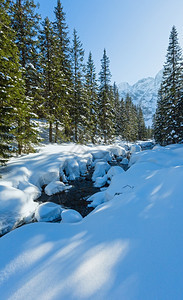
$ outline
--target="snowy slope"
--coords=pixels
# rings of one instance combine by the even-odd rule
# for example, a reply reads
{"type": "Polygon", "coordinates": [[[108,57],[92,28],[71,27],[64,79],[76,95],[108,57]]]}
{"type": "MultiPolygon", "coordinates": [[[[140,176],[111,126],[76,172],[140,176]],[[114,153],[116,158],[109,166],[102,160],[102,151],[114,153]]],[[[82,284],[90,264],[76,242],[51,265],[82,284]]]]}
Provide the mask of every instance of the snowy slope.
{"type": "MultiPolygon", "coordinates": [[[[183,176],[183,145],[172,145],[165,148],[161,147],[133,154],[131,160],[131,168],[126,172],[113,176],[111,183],[105,193],[105,203],[99,206],[90,214],[79,223],[71,224],[62,223],[58,224],[38,223],[24,226],[11,232],[0,239],[1,256],[0,261],[0,294],[2,299],[25,299],[29,300],[36,299],[56,300],[67,299],[140,300],[181,300],[183,293],[183,220],[182,216],[183,206],[182,196],[183,192],[182,180],[183,176]]],[[[50,162],[51,157],[54,166],[56,157],[47,152],[44,158],[45,165],[50,162]]]]}
{"type": "Polygon", "coordinates": [[[156,110],[157,98],[158,91],[160,87],[162,76],[163,71],[161,70],[156,76],[155,78],[150,77],[146,78],[140,80],[132,86],[127,83],[122,83],[118,85],[119,92],[120,96],[121,97],[125,99],[127,93],[131,96],[134,103],[134,104],[139,105],[141,106],[144,114],[146,124],[151,126],[152,124],[152,117],[156,110]]]}

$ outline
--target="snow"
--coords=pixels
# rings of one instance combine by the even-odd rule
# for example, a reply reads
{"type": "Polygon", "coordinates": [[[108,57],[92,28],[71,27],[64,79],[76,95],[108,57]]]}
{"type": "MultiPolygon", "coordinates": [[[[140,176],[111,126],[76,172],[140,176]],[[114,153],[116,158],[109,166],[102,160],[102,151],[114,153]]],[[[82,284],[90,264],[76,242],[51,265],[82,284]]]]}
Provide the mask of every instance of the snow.
{"type": "Polygon", "coordinates": [[[76,211],[72,209],[66,209],[62,211],[61,215],[62,221],[60,222],[65,223],[74,223],[79,222],[83,219],[79,212],[76,211]]]}
{"type": "Polygon", "coordinates": [[[106,173],[103,177],[98,177],[96,178],[94,186],[97,187],[102,187],[103,186],[107,183],[108,177],[106,173]]]}
{"type": "Polygon", "coordinates": [[[112,156],[121,157],[119,156],[125,157],[126,156],[126,152],[125,148],[122,147],[118,145],[117,144],[114,148],[114,146],[110,148],[109,149],[112,156]]]}
{"type": "Polygon", "coordinates": [[[123,168],[122,168],[119,166],[112,166],[107,173],[108,180],[109,178],[111,180],[114,175],[120,174],[124,172],[123,168]]]}
{"type": "MultiPolygon", "coordinates": [[[[111,183],[107,189],[93,195],[88,200],[91,206],[96,207],[87,217],[79,219],[78,213],[71,210],[62,210],[60,206],[62,221],[58,223],[51,223],[39,222],[23,226],[0,238],[1,257],[0,262],[0,293],[2,299],[45,299],[49,300],[76,299],[123,299],[127,300],[182,299],[183,291],[183,240],[182,236],[183,220],[182,216],[183,206],[182,196],[183,192],[182,180],[183,176],[183,145],[170,145],[165,147],[156,146],[153,150],[134,152],[130,160],[131,167],[125,172],[112,176],[111,183]]],[[[56,175],[63,159],[71,158],[71,151],[74,157],[80,156],[90,150],[86,145],[80,148],[69,145],[55,146],[48,145],[38,153],[22,157],[17,160],[11,160],[5,169],[6,173],[1,180],[0,195],[1,211],[7,212],[12,202],[12,211],[20,213],[26,204],[33,202],[21,182],[33,184],[39,181],[39,176],[47,173],[56,175]],[[22,170],[17,179],[15,171],[23,167],[27,168],[22,170]]],[[[49,206],[44,210],[49,212],[49,206]]],[[[40,205],[37,211],[41,210],[40,205]]],[[[107,164],[106,160],[102,163],[107,164]]]]}
{"type": "Polygon", "coordinates": [[[49,183],[45,188],[45,193],[50,196],[57,193],[62,192],[71,188],[73,186],[66,186],[63,182],[57,181],[53,181],[49,183]]]}
{"type": "Polygon", "coordinates": [[[127,158],[123,158],[121,162],[121,164],[126,165],[128,165],[129,162],[127,158]]]}
{"type": "Polygon", "coordinates": [[[35,219],[39,222],[52,222],[50,221],[61,219],[61,213],[62,211],[61,206],[51,202],[47,202],[40,205],[39,206],[36,210],[35,213],[35,219]]]}
{"type": "Polygon", "coordinates": [[[110,166],[107,162],[103,161],[100,161],[96,163],[94,172],[92,178],[93,182],[94,181],[98,178],[96,177],[103,177],[107,172],[110,168],[110,166]]]}

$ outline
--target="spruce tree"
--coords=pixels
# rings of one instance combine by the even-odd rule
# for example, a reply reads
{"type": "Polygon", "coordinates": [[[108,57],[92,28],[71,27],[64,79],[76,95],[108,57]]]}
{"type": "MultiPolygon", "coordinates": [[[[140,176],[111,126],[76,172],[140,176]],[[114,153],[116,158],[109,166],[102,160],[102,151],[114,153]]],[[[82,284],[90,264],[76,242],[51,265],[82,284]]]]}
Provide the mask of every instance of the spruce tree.
{"type": "Polygon", "coordinates": [[[138,137],[138,125],[137,110],[135,106],[132,101],[131,97],[127,94],[125,101],[125,112],[124,129],[124,138],[128,141],[136,141],[138,137]]]}
{"type": "Polygon", "coordinates": [[[147,136],[147,132],[144,119],[143,112],[140,106],[139,106],[135,109],[137,110],[137,114],[138,128],[138,139],[140,140],[144,140],[147,136]]]}
{"type": "Polygon", "coordinates": [[[58,0],[55,9],[55,20],[53,24],[53,28],[55,41],[54,52],[56,77],[55,80],[55,84],[54,91],[56,94],[57,108],[55,112],[56,121],[55,142],[57,142],[58,136],[58,126],[59,122],[65,129],[63,134],[62,132],[62,138],[64,134],[67,139],[70,132],[70,119],[69,112],[71,105],[70,101],[72,89],[71,69],[70,52],[68,33],[68,28],[66,23],[65,14],[62,6],[60,0],[58,0]]]}
{"type": "Polygon", "coordinates": [[[86,111],[88,112],[87,125],[88,140],[91,140],[92,144],[96,142],[96,136],[98,129],[98,96],[97,91],[98,93],[98,88],[96,76],[94,61],[93,61],[91,52],[90,51],[86,67],[85,84],[85,96],[87,100],[88,104],[87,105],[89,109],[86,111]]]}
{"type": "Polygon", "coordinates": [[[110,84],[111,76],[110,70],[109,67],[109,59],[106,53],[106,51],[104,48],[103,58],[102,56],[101,63],[101,70],[99,74],[100,85],[99,88],[99,109],[100,113],[99,114],[100,122],[101,134],[104,139],[104,143],[105,143],[110,140],[111,140],[115,132],[114,115],[114,100],[110,84]]]}
{"type": "Polygon", "coordinates": [[[116,136],[120,135],[121,121],[121,108],[119,94],[117,86],[115,82],[114,82],[113,86],[114,100],[114,115],[115,121],[114,119],[115,127],[115,134],[116,136]]]}
{"type": "Polygon", "coordinates": [[[16,43],[19,51],[20,57],[20,63],[22,67],[23,74],[23,78],[25,82],[25,89],[26,97],[23,103],[24,109],[27,108],[26,120],[23,127],[21,125],[18,132],[22,132],[22,136],[24,136],[24,141],[23,144],[27,143],[26,150],[29,151],[29,144],[30,146],[30,151],[32,148],[32,144],[38,143],[39,139],[34,119],[37,118],[37,115],[40,111],[40,97],[38,96],[40,87],[39,65],[38,42],[37,36],[39,27],[39,22],[40,16],[35,12],[36,6],[33,0],[17,0],[11,3],[11,11],[10,9],[12,27],[16,33],[16,43]],[[26,136],[23,135],[26,131],[26,136]]]}
{"type": "MultiPolygon", "coordinates": [[[[20,127],[22,125],[23,118],[20,117],[20,111],[25,114],[27,107],[21,105],[25,98],[24,83],[22,79],[22,73],[20,69],[19,58],[19,53],[17,47],[15,43],[15,33],[12,29],[10,25],[10,19],[7,12],[9,8],[8,1],[2,0],[0,8],[1,19],[0,26],[0,92],[0,156],[0,160],[2,164],[9,156],[9,154],[12,150],[12,139],[16,138],[14,142],[18,142],[18,151],[20,155],[21,153],[24,142],[23,138],[26,133],[22,130],[20,134],[20,127]],[[21,142],[20,140],[20,136],[21,134],[21,142]]],[[[25,122],[25,116],[24,119],[25,122]]]]}
{"type": "Polygon", "coordinates": [[[73,41],[71,49],[71,55],[72,61],[71,59],[73,87],[72,100],[72,106],[70,110],[70,114],[72,117],[72,123],[74,135],[74,141],[78,142],[83,140],[83,130],[87,123],[87,119],[86,112],[88,110],[87,101],[85,101],[84,96],[84,87],[83,83],[84,71],[84,51],[82,47],[82,43],[80,42],[79,38],[75,29],[74,28],[73,35],[73,41]]]}
{"type": "Polygon", "coordinates": [[[170,34],[168,50],[167,49],[166,61],[164,67],[162,82],[161,87],[159,93],[158,103],[156,112],[154,129],[156,141],[163,145],[180,142],[183,138],[181,129],[181,125],[183,120],[182,115],[182,109],[181,109],[183,98],[183,93],[182,89],[183,83],[183,67],[182,52],[178,42],[178,37],[177,32],[175,26],[173,26],[170,34]]]}
{"type": "Polygon", "coordinates": [[[40,37],[39,35],[40,42],[41,58],[40,58],[42,74],[42,95],[44,100],[43,104],[44,108],[44,117],[48,120],[49,124],[49,142],[52,143],[53,141],[53,124],[55,121],[55,115],[57,107],[56,106],[57,99],[57,95],[54,90],[55,81],[57,80],[56,77],[57,74],[55,64],[55,58],[54,54],[55,40],[54,35],[53,26],[48,17],[46,17],[42,24],[42,29],[40,32],[40,37]]]}

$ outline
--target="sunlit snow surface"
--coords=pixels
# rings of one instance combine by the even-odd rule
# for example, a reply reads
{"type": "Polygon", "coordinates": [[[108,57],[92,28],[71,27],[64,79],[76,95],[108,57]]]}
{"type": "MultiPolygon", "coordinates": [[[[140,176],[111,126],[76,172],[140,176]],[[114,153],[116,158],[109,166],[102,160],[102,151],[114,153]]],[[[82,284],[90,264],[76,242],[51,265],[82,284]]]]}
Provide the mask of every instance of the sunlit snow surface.
{"type": "MultiPolygon", "coordinates": [[[[62,222],[57,224],[43,223],[37,223],[26,225],[7,234],[0,239],[1,256],[0,261],[0,294],[2,299],[92,299],[159,300],[181,300],[183,293],[183,235],[182,231],[183,225],[183,145],[174,145],[163,148],[158,146],[153,150],[148,150],[133,154],[130,162],[131,166],[128,171],[112,176],[110,187],[100,193],[104,203],[95,208],[93,212],[79,222],[70,224],[62,222]]],[[[29,182],[34,184],[37,179],[35,175],[42,170],[40,166],[44,167],[48,174],[55,174],[54,180],[57,180],[57,170],[59,163],[58,147],[49,147],[40,153],[21,158],[18,162],[14,161],[8,165],[9,171],[14,169],[16,163],[19,168],[24,165],[30,172],[29,182]]],[[[19,179],[7,175],[7,179],[13,188],[19,179]]],[[[67,155],[70,150],[66,150],[62,155],[67,155]]]]}

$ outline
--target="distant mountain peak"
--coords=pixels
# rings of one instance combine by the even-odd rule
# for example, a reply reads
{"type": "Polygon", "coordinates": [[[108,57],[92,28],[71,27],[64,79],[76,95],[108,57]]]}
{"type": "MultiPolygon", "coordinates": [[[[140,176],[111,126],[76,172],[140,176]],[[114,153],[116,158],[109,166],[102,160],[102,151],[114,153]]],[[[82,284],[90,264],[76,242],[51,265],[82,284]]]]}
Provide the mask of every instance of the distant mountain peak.
{"type": "Polygon", "coordinates": [[[151,126],[152,124],[152,119],[156,109],[158,93],[160,86],[162,80],[163,70],[160,70],[155,77],[155,78],[151,77],[143,78],[137,81],[135,84],[131,85],[127,82],[123,82],[118,85],[119,93],[121,98],[125,99],[126,95],[128,94],[131,96],[132,100],[135,105],[140,105],[143,111],[145,120],[147,126],[151,126]]]}

